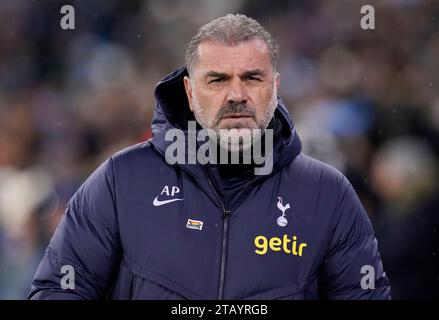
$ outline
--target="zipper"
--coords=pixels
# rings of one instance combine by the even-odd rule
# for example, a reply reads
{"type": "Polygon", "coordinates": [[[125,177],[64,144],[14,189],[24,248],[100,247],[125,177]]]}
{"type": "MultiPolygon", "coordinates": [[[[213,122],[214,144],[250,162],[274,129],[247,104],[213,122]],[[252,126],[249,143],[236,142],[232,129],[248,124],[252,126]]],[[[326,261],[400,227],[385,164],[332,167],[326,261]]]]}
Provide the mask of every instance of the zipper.
{"type": "Polygon", "coordinates": [[[223,230],[222,245],[221,256],[220,275],[220,279],[218,291],[218,300],[222,300],[223,298],[224,293],[225,275],[226,261],[227,253],[228,237],[228,233],[229,217],[230,211],[224,210],[223,230]]]}
{"type": "Polygon", "coordinates": [[[225,209],[224,201],[220,197],[214,186],[208,173],[207,174],[207,179],[209,184],[218,200],[221,205],[223,217],[223,229],[222,238],[221,251],[220,272],[220,276],[218,289],[217,300],[222,300],[224,294],[225,272],[227,252],[228,233],[229,217],[230,211],[225,209]]]}
{"type": "Polygon", "coordinates": [[[229,216],[231,212],[231,209],[235,207],[241,202],[244,197],[246,191],[253,185],[254,181],[247,186],[240,194],[235,202],[231,206],[230,211],[225,208],[224,202],[218,194],[214,186],[208,173],[207,172],[207,177],[209,184],[218,200],[221,205],[223,217],[223,226],[222,241],[221,252],[220,273],[220,277],[218,291],[217,300],[223,300],[224,298],[225,273],[228,243],[229,223],[229,216]]]}
{"type": "Polygon", "coordinates": [[[131,274],[131,280],[129,290],[129,299],[127,300],[133,300],[134,296],[135,284],[136,277],[132,272],[131,274]]]}

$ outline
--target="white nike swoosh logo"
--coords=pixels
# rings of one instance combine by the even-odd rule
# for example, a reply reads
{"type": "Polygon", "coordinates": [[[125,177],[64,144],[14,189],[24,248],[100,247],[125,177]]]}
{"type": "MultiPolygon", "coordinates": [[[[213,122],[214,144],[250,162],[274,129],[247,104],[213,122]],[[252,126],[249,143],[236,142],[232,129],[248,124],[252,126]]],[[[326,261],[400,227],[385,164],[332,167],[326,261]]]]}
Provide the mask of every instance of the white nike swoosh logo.
{"type": "Polygon", "coordinates": [[[167,200],[161,200],[163,201],[158,200],[158,196],[154,199],[153,204],[155,206],[159,206],[167,204],[173,202],[177,201],[181,201],[185,199],[184,198],[180,199],[180,198],[171,199],[167,200]]]}

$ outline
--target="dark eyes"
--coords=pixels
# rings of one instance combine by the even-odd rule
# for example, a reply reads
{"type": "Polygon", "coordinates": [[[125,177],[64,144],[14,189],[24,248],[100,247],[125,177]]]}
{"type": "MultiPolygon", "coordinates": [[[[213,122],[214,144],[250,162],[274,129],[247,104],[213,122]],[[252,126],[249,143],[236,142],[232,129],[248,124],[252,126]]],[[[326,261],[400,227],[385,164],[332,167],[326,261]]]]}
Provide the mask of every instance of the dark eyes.
{"type": "Polygon", "coordinates": [[[214,79],[208,82],[211,83],[220,83],[225,81],[225,79],[223,78],[218,78],[214,79]]]}
{"type": "Polygon", "coordinates": [[[253,76],[249,76],[245,79],[248,80],[254,81],[253,80],[257,81],[261,81],[262,80],[258,78],[253,76]]]}
{"type": "MultiPolygon", "coordinates": [[[[226,79],[221,77],[222,78],[216,78],[209,81],[209,83],[221,83],[225,81],[226,81],[226,79]]],[[[244,79],[247,81],[257,81],[261,82],[262,80],[259,78],[252,76],[248,76],[244,79]]]]}

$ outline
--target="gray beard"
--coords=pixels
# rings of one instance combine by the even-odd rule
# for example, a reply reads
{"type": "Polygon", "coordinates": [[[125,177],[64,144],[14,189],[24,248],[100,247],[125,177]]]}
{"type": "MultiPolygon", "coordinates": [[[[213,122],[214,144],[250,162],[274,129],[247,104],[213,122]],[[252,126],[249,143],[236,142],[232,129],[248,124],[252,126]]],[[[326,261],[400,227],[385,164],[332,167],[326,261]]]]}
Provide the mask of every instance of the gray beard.
{"type": "MultiPolygon", "coordinates": [[[[273,94],[263,118],[264,119],[259,120],[255,118],[256,124],[261,134],[255,134],[252,129],[242,128],[239,133],[236,128],[224,129],[220,129],[218,125],[221,119],[222,114],[229,113],[226,111],[219,111],[216,117],[212,119],[208,119],[203,113],[203,107],[198,102],[195,95],[191,106],[194,111],[194,117],[203,129],[210,129],[214,131],[217,139],[217,143],[221,148],[233,153],[239,152],[241,153],[250,149],[253,143],[259,142],[261,137],[268,126],[273,116],[278,103],[277,98],[277,92],[273,89],[273,94]]],[[[223,107],[222,110],[229,108],[227,107],[223,107]]],[[[209,133],[210,138],[213,138],[209,133]]]]}

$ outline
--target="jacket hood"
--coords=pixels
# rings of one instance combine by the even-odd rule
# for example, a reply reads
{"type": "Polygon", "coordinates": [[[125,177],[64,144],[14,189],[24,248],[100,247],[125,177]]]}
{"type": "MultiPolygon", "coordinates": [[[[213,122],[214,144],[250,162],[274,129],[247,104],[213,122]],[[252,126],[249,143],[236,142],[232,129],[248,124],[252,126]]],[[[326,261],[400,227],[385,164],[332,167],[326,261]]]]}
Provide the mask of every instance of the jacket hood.
{"type": "MultiPolygon", "coordinates": [[[[188,75],[186,67],[180,67],[161,80],[157,85],[155,91],[156,105],[152,121],[152,128],[153,138],[151,142],[160,153],[164,155],[166,147],[173,142],[165,141],[165,137],[167,130],[176,128],[187,132],[187,125],[188,121],[195,121],[195,117],[189,108],[188,102],[184,87],[183,78],[188,75]]],[[[277,171],[292,161],[301,151],[301,142],[297,134],[291,118],[281,99],[278,96],[278,104],[274,116],[278,118],[282,124],[282,129],[281,136],[282,142],[280,148],[276,148],[273,157],[273,172],[277,171]]]]}

